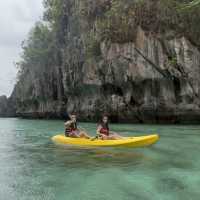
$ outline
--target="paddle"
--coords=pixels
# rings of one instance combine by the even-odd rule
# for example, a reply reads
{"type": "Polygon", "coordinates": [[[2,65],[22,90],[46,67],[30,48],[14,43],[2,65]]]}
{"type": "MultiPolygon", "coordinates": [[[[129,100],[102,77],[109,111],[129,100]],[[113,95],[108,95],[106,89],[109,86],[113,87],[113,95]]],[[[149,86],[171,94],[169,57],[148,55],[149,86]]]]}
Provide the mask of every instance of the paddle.
{"type": "Polygon", "coordinates": [[[99,136],[97,135],[89,140],[93,141],[99,138],[99,136]]]}

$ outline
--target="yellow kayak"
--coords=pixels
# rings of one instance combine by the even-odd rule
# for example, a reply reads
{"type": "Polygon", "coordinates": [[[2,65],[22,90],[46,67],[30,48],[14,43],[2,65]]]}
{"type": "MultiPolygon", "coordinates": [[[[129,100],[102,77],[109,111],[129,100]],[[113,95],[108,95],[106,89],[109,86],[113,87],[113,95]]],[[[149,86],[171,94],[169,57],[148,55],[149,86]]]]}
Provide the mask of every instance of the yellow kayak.
{"type": "Polygon", "coordinates": [[[53,142],[57,143],[58,144],[62,144],[71,145],[93,147],[143,147],[148,146],[153,144],[159,140],[159,136],[157,134],[153,134],[153,135],[144,136],[132,137],[124,137],[123,139],[115,140],[107,140],[95,139],[95,140],[80,138],[73,138],[67,137],[63,135],[57,135],[53,137],[52,138],[53,142]]]}

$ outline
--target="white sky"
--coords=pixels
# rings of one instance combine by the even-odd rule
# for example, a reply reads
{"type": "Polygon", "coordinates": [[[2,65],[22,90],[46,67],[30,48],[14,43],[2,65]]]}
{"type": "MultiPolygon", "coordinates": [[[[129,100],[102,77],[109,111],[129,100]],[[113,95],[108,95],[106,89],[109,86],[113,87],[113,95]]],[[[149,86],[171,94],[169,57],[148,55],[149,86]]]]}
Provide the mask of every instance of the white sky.
{"type": "Polygon", "coordinates": [[[16,76],[17,70],[15,66],[14,67],[14,62],[18,61],[20,55],[21,49],[21,45],[22,41],[26,39],[28,34],[30,30],[34,25],[34,23],[42,18],[43,7],[42,2],[44,0],[0,0],[0,59],[0,96],[5,95],[9,96],[11,93],[16,80],[16,76]]]}

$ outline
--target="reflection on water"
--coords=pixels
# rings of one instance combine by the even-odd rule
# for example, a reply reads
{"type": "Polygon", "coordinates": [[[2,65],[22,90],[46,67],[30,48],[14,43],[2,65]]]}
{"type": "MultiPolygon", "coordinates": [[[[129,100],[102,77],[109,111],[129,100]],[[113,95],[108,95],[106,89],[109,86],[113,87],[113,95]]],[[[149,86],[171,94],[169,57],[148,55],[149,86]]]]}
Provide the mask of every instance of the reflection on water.
{"type": "MultiPolygon", "coordinates": [[[[0,143],[0,200],[8,200],[12,199],[19,200],[71,200],[75,199],[86,200],[119,200],[123,199],[128,200],[132,199],[143,200],[163,200],[180,199],[186,200],[190,199],[194,200],[198,200],[200,195],[199,189],[200,181],[200,156],[199,158],[200,145],[199,134],[200,126],[173,126],[139,125],[112,125],[114,130],[120,132],[124,135],[140,135],[143,133],[159,133],[161,137],[160,141],[154,146],[147,148],[134,149],[96,148],[81,148],[75,147],[54,145],[50,139],[53,135],[63,132],[63,121],[32,120],[10,119],[0,119],[0,143]]],[[[88,129],[90,133],[94,133],[96,125],[83,123],[82,126],[88,129]]]]}

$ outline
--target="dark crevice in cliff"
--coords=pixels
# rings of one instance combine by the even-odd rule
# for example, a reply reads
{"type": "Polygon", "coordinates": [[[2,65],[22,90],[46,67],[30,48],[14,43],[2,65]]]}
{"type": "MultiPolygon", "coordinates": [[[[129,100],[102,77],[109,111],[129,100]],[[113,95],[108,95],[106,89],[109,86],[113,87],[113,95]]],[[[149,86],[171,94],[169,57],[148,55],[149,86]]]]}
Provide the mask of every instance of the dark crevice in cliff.
{"type": "MultiPolygon", "coordinates": [[[[159,38],[159,42],[161,43],[162,47],[163,48],[165,53],[167,54],[168,60],[173,60],[173,63],[170,64],[173,65],[173,69],[174,68],[180,72],[181,76],[182,77],[177,77],[177,75],[173,75],[172,72],[171,73],[168,69],[170,75],[171,75],[174,81],[174,83],[175,83],[179,84],[176,86],[175,84],[175,88],[179,87],[180,81],[177,80],[180,78],[185,80],[183,81],[185,81],[189,84],[193,91],[193,93],[198,99],[198,95],[195,90],[192,83],[191,84],[190,78],[188,74],[184,69],[184,66],[181,66],[181,64],[177,62],[177,56],[175,52],[170,50],[162,39],[159,38]]],[[[193,54],[194,53],[191,53],[191,57],[193,54]]],[[[174,92],[177,94],[177,91],[174,92]]],[[[179,98],[178,95],[177,97],[179,98]]]]}
{"type": "Polygon", "coordinates": [[[105,96],[115,94],[121,96],[123,96],[123,91],[121,87],[120,89],[120,87],[113,84],[107,83],[105,84],[103,84],[101,88],[102,88],[102,92],[105,96]]]}
{"type": "Polygon", "coordinates": [[[175,90],[176,103],[180,103],[181,101],[181,95],[180,97],[181,87],[180,80],[178,78],[174,77],[173,82],[175,90]]]}
{"type": "Polygon", "coordinates": [[[151,61],[148,57],[143,54],[139,49],[135,47],[136,52],[144,58],[144,60],[146,60],[152,67],[156,69],[156,71],[158,71],[161,75],[162,73],[162,76],[168,79],[169,79],[173,78],[171,77],[169,72],[167,71],[169,70],[161,70],[163,69],[151,61]]]}

